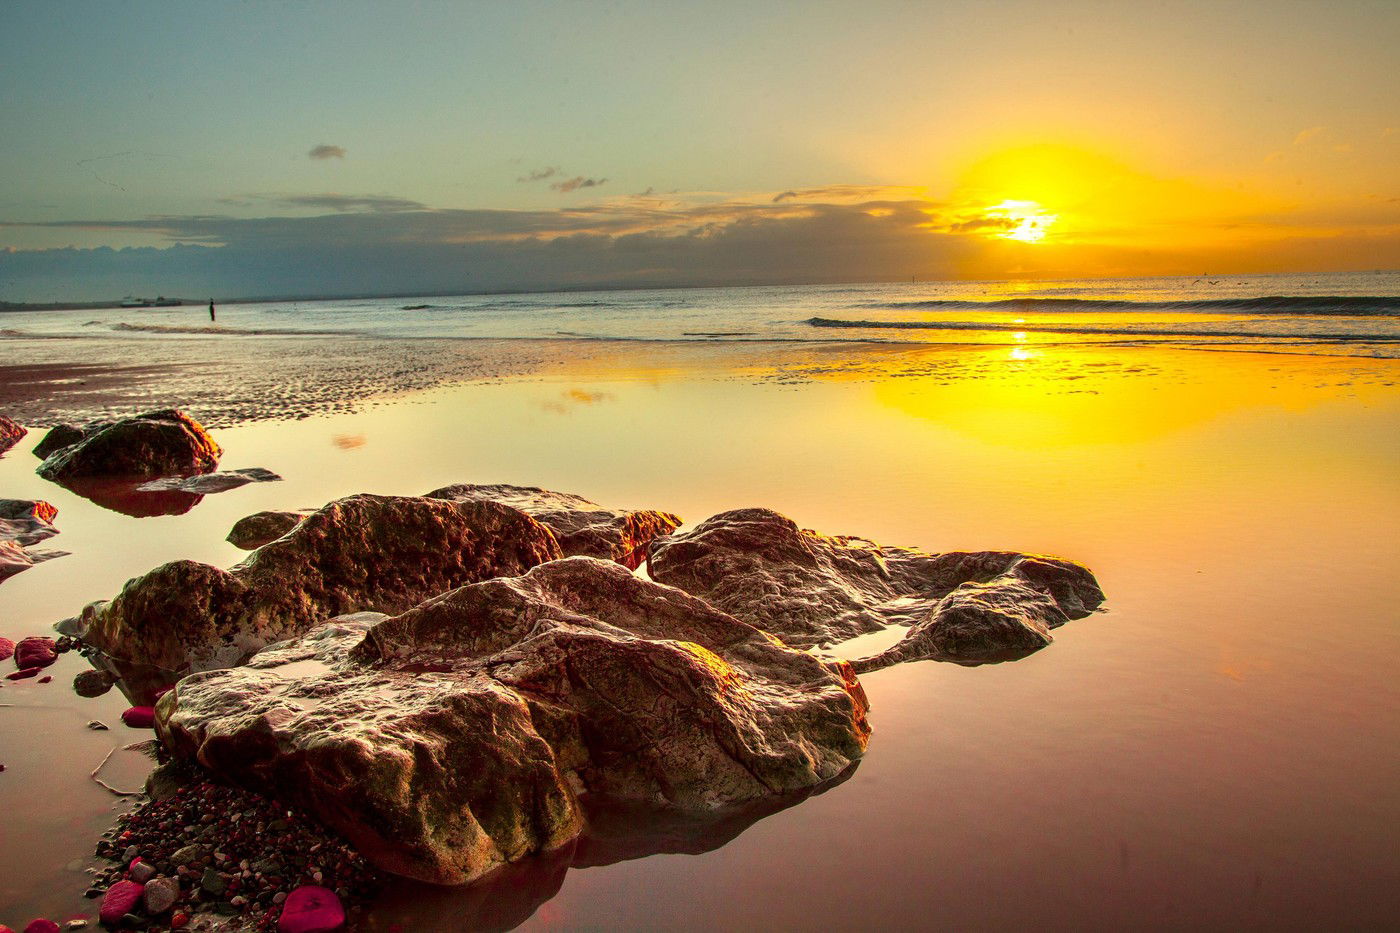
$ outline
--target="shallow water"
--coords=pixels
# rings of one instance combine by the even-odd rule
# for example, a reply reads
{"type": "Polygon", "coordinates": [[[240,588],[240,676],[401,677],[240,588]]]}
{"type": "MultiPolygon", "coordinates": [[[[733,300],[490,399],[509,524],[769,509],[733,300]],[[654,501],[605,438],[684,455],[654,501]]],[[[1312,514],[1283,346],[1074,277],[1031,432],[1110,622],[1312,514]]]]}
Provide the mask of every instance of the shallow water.
{"type": "MultiPolygon", "coordinates": [[[[792,807],[717,831],[667,827],[668,848],[590,842],[576,853],[515,867],[488,885],[426,895],[412,886],[389,891],[365,929],[580,928],[1244,928],[1389,927],[1400,908],[1400,688],[1394,673],[1399,651],[1400,361],[1139,349],[878,349],[827,367],[822,351],[746,356],[728,367],[669,348],[639,346],[493,384],[456,386],[400,397],[363,412],[221,429],[225,468],[267,467],[287,479],[206,497],[185,514],[138,519],[102,509],[33,475],[32,436],[0,460],[2,494],[54,501],[62,534],[47,544],[71,552],[0,584],[0,635],[32,635],[160,562],[181,556],[229,565],[243,554],[221,540],[236,518],[258,509],[314,506],[349,492],[418,493],[453,482],[516,482],[581,493],[609,505],[667,508],[695,522],[726,508],[766,504],[815,529],[934,549],[1012,548],[1070,556],[1094,568],[1109,596],[1108,611],[1057,630],[1054,645],[1020,662],[969,668],[923,661],[864,676],[875,732],[866,758],[846,781],[792,807]]],[[[112,746],[148,736],[119,725],[120,695],[81,701],[67,686],[82,662],[69,654],[52,669],[54,683],[4,683],[0,698],[0,808],[0,923],[89,911],[82,868],[116,801],[86,776],[112,746]],[[88,732],[87,719],[104,719],[112,732],[88,732]]],[[[117,787],[138,787],[145,760],[119,751],[102,776],[117,787]]]]}

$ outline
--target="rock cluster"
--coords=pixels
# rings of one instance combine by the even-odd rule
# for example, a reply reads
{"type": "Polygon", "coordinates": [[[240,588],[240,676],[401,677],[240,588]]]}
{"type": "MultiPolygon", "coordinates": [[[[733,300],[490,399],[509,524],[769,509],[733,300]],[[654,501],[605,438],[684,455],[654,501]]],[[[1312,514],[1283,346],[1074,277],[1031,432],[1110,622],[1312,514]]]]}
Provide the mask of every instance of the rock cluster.
{"type": "Polygon", "coordinates": [[[97,846],[96,854],[114,863],[97,876],[87,895],[101,901],[103,918],[110,926],[156,930],[183,929],[201,915],[241,918],[240,929],[263,931],[275,929],[285,914],[304,919],[312,899],[330,910],[356,909],[378,890],[379,876],[358,853],[303,812],[249,792],[196,781],[181,787],[164,799],[151,801],[118,818],[118,824],[97,846]]]}
{"type": "MultiPolygon", "coordinates": [[[[55,449],[49,443],[53,431],[40,445],[51,451],[37,470],[42,477],[58,482],[97,477],[142,477],[207,473],[216,469],[222,450],[197,421],[178,409],[164,409],[109,423],[101,423],[80,430],[80,439],[55,449]]],[[[65,432],[58,440],[69,439],[72,435],[65,432]]]]}
{"type": "Polygon", "coordinates": [[[828,536],[800,528],[790,519],[768,509],[752,508],[720,513],[687,532],[659,539],[652,545],[649,571],[654,580],[685,590],[797,646],[829,645],[894,624],[912,626],[909,644],[883,656],[886,664],[925,656],[970,663],[1005,659],[1049,643],[1048,629],[1092,612],[1104,598],[1090,571],[1075,562],[1002,551],[929,553],[882,545],[854,536],[828,536]],[[971,611],[980,593],[980,605],[997,604],[1002,614],[971,611]],[[985,590],[963,588],[988,584],[985,590]]]}
{"type": "Polygon", "coordinates": [[[291,533],[259,549],[229,571],[189,560],[167,563],[128,583],[114,600],[89,606],[83,611],[84,640],[118,661],[148,665],[171,671],[202,670],[240,664],[265,645],[298,635],[326,617],[362,610],[403,611],[429,597],[465,583],[514,574],[561,555],[550,531],[519,511],[492,503],[361,494],[332,502],[309,517],[291,533]]]}
{"type": "Polygon", "coordinates": [[[652,510],[633,511],[607,508],[578,495],[507,484],[455,484],[426,493],[428,497],[464,501],[469,500],[498,502],[524,511],[553,531],[565,556],[586,556],[617,561],[630,569],[636,569],[646,558],[649,545],[654,539],[672,533],[683,521],[672,513],[652,510]]]}
{"type": "Polygon", "coordinates": [[[577,793],[698,810],[807,789],[838,776],[861,756],[867,739],[866,700],[848,664],[796,650],[691,596],[638,578],[616,563],[579,557],[547,562],[524,575],[463,586],[391,619],[332,621],[299,639],[263,650],[244,667],[186,676],[157,706],[157,730],[171,750],[239,786],[275,793],[312,811],[388,871],[438,883],[458,883],[531,853],[552,849],[578,836],[583,824],[577,793]]]}

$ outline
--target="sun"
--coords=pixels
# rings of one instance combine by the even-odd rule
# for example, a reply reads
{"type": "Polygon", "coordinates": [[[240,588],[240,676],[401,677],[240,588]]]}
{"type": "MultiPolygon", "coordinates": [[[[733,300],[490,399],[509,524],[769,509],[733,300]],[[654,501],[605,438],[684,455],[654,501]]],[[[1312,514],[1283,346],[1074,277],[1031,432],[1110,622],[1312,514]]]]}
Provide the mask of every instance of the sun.
{"type": "Polygon", "coordinates": [[[1030,243],[1039,243],[1045,238],[1048,228],[1058,219],[1058,215],[1048,212],[1037,202],[1029,200],[1012,200],[1008,199],[985,209],[985,216],[1003,221],[1004,225],[999,228],[996,237],[1030,243]]]}

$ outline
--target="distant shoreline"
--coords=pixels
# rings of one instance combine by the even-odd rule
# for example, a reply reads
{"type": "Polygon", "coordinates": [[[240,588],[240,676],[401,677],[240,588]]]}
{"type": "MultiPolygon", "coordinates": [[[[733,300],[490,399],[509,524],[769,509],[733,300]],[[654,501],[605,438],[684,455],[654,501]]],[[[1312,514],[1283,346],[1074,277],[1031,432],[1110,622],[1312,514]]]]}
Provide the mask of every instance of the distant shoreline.
{"type": "MultiPolygon", "coordinates": [[[[669,291],[708,289],[745,289],[879,285],[902,284],[905,280],[872,279],[837,281],[800,281],[749,283],[604,284],[576,285],[507,289],[448,290],[444,291],[295,295],[213,298],[216,304],[260,304],[290,302],[344,301],[550,294],[570,294],[594,292],[669,291]]],[[[920,278],[908,284],[981,284],[1079,282],[1121,282],[1200,278],[1191,274],[1158,276],[1084,277],[1047,276],[994,279],[958,279],[920,278]]],[[[121,308],[119,299],[113,301],[23,302],[0,301],[0,313],[72,310],[153,310],[147,307],[121,308]]],[[[1371,275],[1400,273],[1400,268],[1330,272],[1239,273],[1223,272],[1211,274],[1229,277],[1263,278],[1306,275],[1371,275]]],[[[195,298],[178,297],[170,300],[181,302],[183,307],[197,308],[207,304],[209,297],[195,298]]]]}

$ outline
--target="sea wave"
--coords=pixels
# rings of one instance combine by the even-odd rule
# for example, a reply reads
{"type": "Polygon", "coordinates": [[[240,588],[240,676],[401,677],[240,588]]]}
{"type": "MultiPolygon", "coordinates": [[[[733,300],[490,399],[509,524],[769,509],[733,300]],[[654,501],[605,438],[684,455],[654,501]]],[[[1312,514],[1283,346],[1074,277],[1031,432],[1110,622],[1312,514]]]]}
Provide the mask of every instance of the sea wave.
{"type": "Polygon", "coordinates": [[[1388,333],[1325,332],[1305,331],[1249,331],[1133,325],[1075,325],[948,321],[897,321],[853,320],[813,317],[803,322],[810,326],[822,328],[893,330],[929,330],[1071,334],[1088,335],[1176,337],[1185,340],[1197,338],[1223,338],[1246,342],[1265,340],[1282,340],[1306,342],[1333,342],[1400,343],[1400,334],[1388,333]]]}
{"type": "Polygon", "coordinates": [[[1128,311],[1163,311],[1270,314],[1380,316],[1400,314],[1400,296],[1352,296],[1275,295],[1259,297],[1173,300],[1147,300],[1035,297],[986,300],[925,300],[860,303],[857,307],[903,310],[1011,310],[1054,312],[1095,311],[1123,312],[1128,311]]]}
{"type": "Polygon", "coordinates": [[[196,326],[181,326],[150,324],[133,324],[125,322],[118,322],[109,325],[110,329],[115,331],[166,334],[252,336],[362,336],[359,332],[347,330],[323,330],[272,328],[240,328],[218,325],[196,326]]]}

